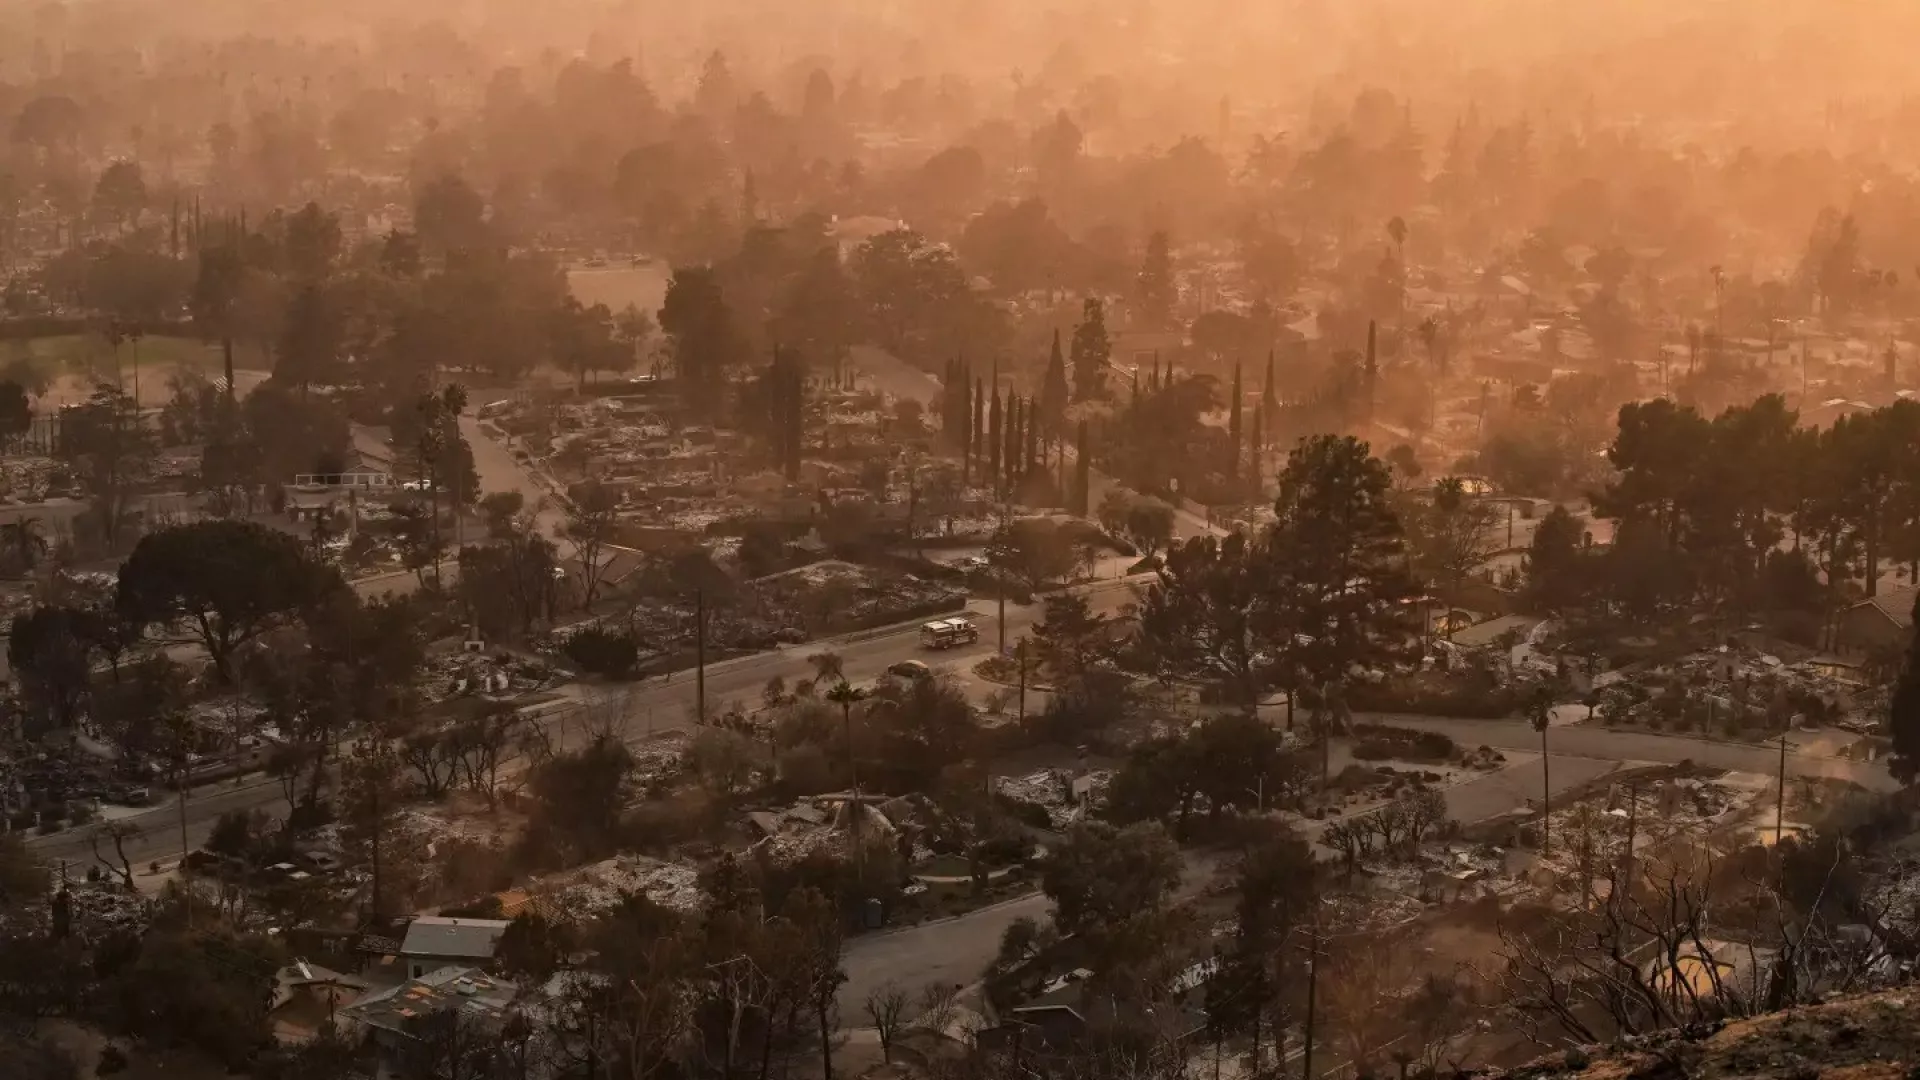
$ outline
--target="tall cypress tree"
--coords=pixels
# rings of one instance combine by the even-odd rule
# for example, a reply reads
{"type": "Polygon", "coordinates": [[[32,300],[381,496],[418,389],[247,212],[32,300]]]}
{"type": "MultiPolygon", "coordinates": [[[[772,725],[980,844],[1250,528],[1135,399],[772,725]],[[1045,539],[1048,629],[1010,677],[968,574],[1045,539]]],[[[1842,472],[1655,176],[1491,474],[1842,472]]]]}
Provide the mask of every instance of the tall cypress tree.
{"type": "Polygon", "coordinates": [[[964,401],[963,392],[959,384],[960,370],[957,359],[950,359],[946,362],[943,383],[944,396],[943,400],[942,423],[946,437],[956,449],[961,445],[959,418],[964,401]]]}
{"type": "Polygon", "coordinates": [[[1014,490],[1019,480],[1019,453],[1022,443],[1023,401],[1018,395],[1009,391],[1008,420],[1005,433],[1005,444],[1002,451],[1003,473],[1003,484],[1010,493],[1014,490]]]}
{"type": "Polygon", "coordinates": [[[1041,462],[1041,425],[1037,423],[1029,423],[1024,459],[1023,476],[1031,476],[1038,468],[1041,462]]]}
{"type": "Polygon", "coordinates": [[[1075,483],[1069,499],[1069,508],[1072,513],[1084,517],[1089,513],[1090,493],[1090,451],[1087,422],[1083,419],[1079,424],[1077,435],[1075,483]]]}
{"type": "Polygon", "coordinates": [[[996,384],[991,391],[988,419],[988,449],[987,474],[997,495],[1002,489],[1001,453],[1003,448],[1002,411],[1001,397],[996,384]]]}
{"type": "Polygon", "coordinates": [[[1265,432],[1264,427],[1264,413],[1257,409],[1252,416],[1252,434],[1249,458],[1249,485],[1256,497],[1262,496],[1263,488],[1263,479],[1261,465],[1263,457],[1265,432]]]}
{"type": "Polygon", "coordinates": [[[1227,475],[1230,485],[1237,479],[1243,448],[1242,433],[1243,392],[1241,364],[1237,362],[1234,367],[1229,406],[1229,437],[1231,450],[1227,475]]]}
{"type": "Polygon", "coordinates": [[[1063,437],[1069,390],[1060,334],[1057,328],[1053,335],[1048,362],[1044,377],[1040,400],[1040,412],[1049,434],[1055,437],[1063,437]]]}
{"type": "Polygon", "coordinates": [[[970,460],[972,449],[972,426],[971,379],[963,361],[956,360],[952,395],[956,400],[953,410],[955,441],[961,457],[963,486],[970,478],[970,460]]]}
{"type": "Polygon", "coordinates": [[[1369,426],[1373,422],[1378,371],[1377,360],[1377,323],[1371,319],[1368,324],[1367,344],[1365,366],[1365,388],[1366,398],[1364,415],[1365,421],[1369,426]]]}
{"type": "Polygon", "coordinates": [[[790,482],[798,482],[804,443],[805,409],[805,375],[804,368],[797,353],[788,349],[785,354],[788,418],[788,452],[787,475],[790,482]]]}
{"type": "MultiPolygon", "coordinates": [[[[1262,418],[1268,425],[1276,419],[1277,402],[1274,378],[1274,352],[1270,349],[1267,361],[1265,380],[1261,403],[1262,418]]],[[[1259,449],[1264,449],[1264,443],[1257,443],[1259,449]]]]}
{"type": "Polygon", "coordinates": [[[984,452],[983,434],[985,422],[986,398],[983,381],[976,375],[973,380],[973,390],[971,398],[972,418],[971,432],[969,442],[971,463],[974,474],[984,476],[981,466],[984,452]]]}

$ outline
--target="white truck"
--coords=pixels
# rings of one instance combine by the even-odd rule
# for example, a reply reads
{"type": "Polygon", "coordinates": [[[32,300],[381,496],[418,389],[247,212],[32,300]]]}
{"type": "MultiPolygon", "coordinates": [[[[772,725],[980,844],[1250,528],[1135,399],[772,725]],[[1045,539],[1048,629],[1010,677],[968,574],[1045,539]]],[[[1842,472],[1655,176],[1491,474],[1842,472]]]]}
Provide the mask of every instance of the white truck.
{"type": "Polygon", "coordinates": [[[920,630],[922,648],[937,650],[978,642],[979,630],[968,617],[954,617],[923,624],[920,630]]]}

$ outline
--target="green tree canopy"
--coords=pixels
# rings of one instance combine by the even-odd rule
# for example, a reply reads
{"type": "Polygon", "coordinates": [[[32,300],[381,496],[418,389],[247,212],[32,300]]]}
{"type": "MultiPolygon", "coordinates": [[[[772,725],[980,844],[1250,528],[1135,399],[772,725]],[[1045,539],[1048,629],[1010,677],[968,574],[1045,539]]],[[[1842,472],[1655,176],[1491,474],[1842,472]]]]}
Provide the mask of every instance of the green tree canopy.
{"type": "Polygon", "coordinates": [[[121,614],[136,625],[180,628],[205,648],[222,681],[231,681],[234,650],[315,605],[343,584],[336,570],[314,561],[307,547],[292,535],[252,522],[210,520],[160,529],[142,538],[120,570],[117,603],[121,614]]]}

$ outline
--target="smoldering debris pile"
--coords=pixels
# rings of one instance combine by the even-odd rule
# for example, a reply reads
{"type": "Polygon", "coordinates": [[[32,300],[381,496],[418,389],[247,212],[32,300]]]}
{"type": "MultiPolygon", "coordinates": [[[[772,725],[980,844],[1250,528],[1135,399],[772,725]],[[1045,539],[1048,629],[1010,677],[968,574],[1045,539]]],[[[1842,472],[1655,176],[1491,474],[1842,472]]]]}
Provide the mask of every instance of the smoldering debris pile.
{"type": "Polygon", "coordinates": [[[551,906],[577,917],[590,917],[613,911],[630,895],[640,895],[672,911],[697,912],[707,901],[695,867],[632,855],[622,855],[545,879],[529,889],[543,908],[551,906]]]}
{"type": "Polygon", "coordinates": [[[957,608],[965,599],[965,594],[947,583],[830,560],[754,581],[748,589],[768,610],[784,615],[783,624],[803,627],[816,635],[881,624],[896,616],[902,619],[949,604],[957,608]]]}
{"type": "Polygon", "coordinates": [[[1506,871],[1504,850],[1494,845],[1457,842],[1421,848],[1410,860],[1396,861],[1375,859],[1364,861],[1362,865],[1376,890],[1401,897],[1415,898],[1427,903],[1455,902],[1474,899],[1488,892],[1498,892],[1518,887],[1506,871]]]}
{"type": "Polygon", "coordinates": [[[429,659],[422,682],[423,690],[428,700],[435,701],[458,697],[483,695],[501,697],[510,697],[549,689],[562,682],[562,673],[540,660],[520,657],[504,653],[462,652],[429,659]]]}
{"type": "Polygon", "coordinates": [[[1920,858],[1909,856],[1891,862],[1870,878],[1865,890],[1865,908],[1882,913],[1881,920],[1887,928],[1910,941],[1920,939],[1920,858]]]}
{"type": "Polygon", "coordinates": [[[1023,776],[995,777],[993,786],[996,793],[1014,801],[1038,806],[1045,810],[1052,828],[1061,830],[1080,820],[1103,802],[1113,774],[1105,770],[1089,770],[1078,774],[1060,769],[1044,769],[1023,776]]]}
{"type": "Polygon", "coordinates": [[[1870,726],[1881,695],[1848,679],[1834,666],[1811,660],[1790,663],[1772,655],[1737,646],[1726,646],[1655,665],[1629,667],[1595,677],[1596,716],[1607,723],[1674,729],[1726,730],[1780,730],[1789,725],[1870,726]]]}
{"type": "MultiPolygon", "coordinates": [[[[86,935],[108,931],[144,932],[152,912],[152,901],[138,893],[127,890],[118,880],[117,872],[112,878],[96,881],[73,877],[66,885],[72,927],[77,934],[86,935]]],[[[27,933],[44,933],[52,928],[52,902],[22,905],[0,914],[0,930],[27,933]]]]}
{"type": "Polygon", "coordinates": [[[633,776],[635,789],[645,791],[653,791],[675,782],[687,772],[689,761],[690,736],[684,732],[672,732],[629,746],[634,763],[633,776]]]}
{"type": "Polygon", "coordinates": [[[1382,930],[1404,923],[1419,916],[1425,910],[1422,902],[1413,897],[1394,893],[1364,893],[1335,892],[1322,895],[1321,925],[1341,928],[1347,933],[1382,930]]]}
{"type": "Polygon", "coordinates": [[[0,504],[13,503],[31,504],[44,501],[54,494],[63,493],[72,487],[74,482],[69,469],[59,461],[42,457],[11,457],[0,461],[0,504]]]}

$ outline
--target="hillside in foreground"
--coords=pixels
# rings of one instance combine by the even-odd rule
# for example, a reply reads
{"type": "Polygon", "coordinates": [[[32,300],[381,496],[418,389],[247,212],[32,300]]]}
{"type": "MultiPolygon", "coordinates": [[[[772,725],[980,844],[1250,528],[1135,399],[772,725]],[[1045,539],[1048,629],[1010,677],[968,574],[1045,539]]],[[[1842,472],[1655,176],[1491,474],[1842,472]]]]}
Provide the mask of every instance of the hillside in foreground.
{"type": "Polygon", "coordinates": [[[1625,1041],[1614,1046],[1551,1056],[1503,1074],[1516,1080],[1577,1077],[1581,1080],[1716,1080],[1738,1078],[1777,1078],[1781,1080],[1877,1080],[1915,1076],[1920,1068],[1920,989],[1907,987],[1747,1019],[1729,1020],[1714,1028],[1690,1032],[1666,1032],[1625,1041]]]}

